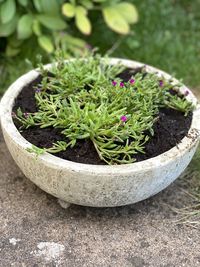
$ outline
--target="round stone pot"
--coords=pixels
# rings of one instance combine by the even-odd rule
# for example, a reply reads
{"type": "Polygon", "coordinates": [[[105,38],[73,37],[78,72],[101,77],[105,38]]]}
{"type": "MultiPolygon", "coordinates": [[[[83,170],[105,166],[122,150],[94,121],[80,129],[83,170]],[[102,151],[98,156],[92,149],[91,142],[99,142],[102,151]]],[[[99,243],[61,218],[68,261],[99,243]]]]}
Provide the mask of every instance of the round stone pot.
{"type": "MultiPolygon", "coordinates": [[[[181,143],[164,153],[150,159],[130,164],[116,165],[111,166],[107,165],[97,165],[85,164],[73,162],[59,158],[48,153],[46,153],[38,157],[34,154],[26,151],[33,145],[26,140],[22,136],[16,128],[13,122],[11,114],[15,99],[23,87],[35,79],[38,75],[37,70],[32,70],[21,77],[11,85],[3,97],[0,105],[1,125],[6,144],[12,156],[19,167],[26,176],[39,187],[50,194],[65,202],[88,206],[101,207],[109,207],[125,205],[135,203],[154,195],[164,189],[176,179],[185,169],[191,160],[198,146],[200,129],[200,108],[197,104],[197,100],[191,91],[183,85],[180,89],[182,93],[186,90],[189,90],[188,100],[192,101],[196,107],[193,114],[192,123],[188,135],[182,139],[181,143]]],[[[127,67],[134,68],[143,66],[144,64],[134,61],[112,58],[110,64],[115,64],[119,61],[127,67]]],[[[148,72],[156,72],[158,76],[163,76],[168,79],[172,79],[172,77],[164,72],[149,66],[145,66],[148,72]]],[[[50,64],[45,68],[51,68],[50,64]]],[[[174,78],[172,82],[178,82],[174,78]]]]}

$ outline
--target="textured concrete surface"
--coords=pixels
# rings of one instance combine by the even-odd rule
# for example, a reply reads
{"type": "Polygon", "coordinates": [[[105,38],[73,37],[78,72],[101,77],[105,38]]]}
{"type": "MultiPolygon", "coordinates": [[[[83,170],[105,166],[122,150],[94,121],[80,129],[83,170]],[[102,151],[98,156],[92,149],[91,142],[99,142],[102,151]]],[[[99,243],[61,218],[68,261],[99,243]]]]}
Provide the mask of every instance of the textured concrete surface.
{"type": "Polygon", "coordinates": [[[177,217],[170,207],[180,207],[190,204],[191,199],[183,191],[179,180],[162,192],[148,200],[133,205],[117,208],[108,208],[102,209],[81,207],[73,205],[67,210],[62,209],[55,198],[45,193],[24,177],[12,159],[6,148],[1,133],[0,135],[0,232],[0,266],[4,267],[11,266],[18,267],[56,266],[73,267],[92,266],[141,267],[150,266],[155,267],[159,266],[166,267],[180,266],[195,267],[200,266],[200,229],[196,229],[186,226],[175,224],[177,217]]]}

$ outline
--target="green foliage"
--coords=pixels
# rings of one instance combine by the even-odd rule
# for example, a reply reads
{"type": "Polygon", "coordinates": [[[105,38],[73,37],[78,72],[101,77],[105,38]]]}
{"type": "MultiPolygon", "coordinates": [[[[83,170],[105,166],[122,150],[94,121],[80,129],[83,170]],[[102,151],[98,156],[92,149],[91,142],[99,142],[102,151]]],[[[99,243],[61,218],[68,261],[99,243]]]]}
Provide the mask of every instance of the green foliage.
{"type": "Polygon", "coordinates": [[[120,3],[114,6],[109,6],[102,9],[104,10],[102,10],[104,18],[109,27],[113,30],[121,34],[126,34],[130,32],[130,29],[129,24],[136,23],[138,20],[138,14],[135,7],[131,4],[126,2],[122,3],[120,3]]]}
{"type": "Polygon", "coordinates": [[[33,16],[31,14],[27,14],[25,15],[24,15],[20,18],[18,22],[17,29],[18,39],[25,39],[30,37],[32,33],[33,16]]]}
{"type": "Polygon", "coordinates": [[[144,153],[144,145],[153,133],[153,125],[156,120],[161,107],[172,107],[183,112],[187,113],[193,109],[192,104],[187,101],[184,96],[174,95],[170,94],[169,89],[179,88],[179,85],[173,86],[169,81],[162,79],[155,74],[147,73],[149,74],[138,73],[126,83],[116,76],[125,68],[119,64],[113,67],[109,63],[109,58],[102,58],[98,55],[94,56],[89,56],[73,60],[65,63],[61,54],[58,60],[58,64],[53,66],[51,70],[51,74],[50,78],[47,71],[40,65],[40,70],[43,77],[41,84],[37,86],[35,95],[38,111],[32,114],[23,114],[19,108],[17,115],[23,126],[26,128],[36,125],[42,128],[52,127],[61,129],[62,134],[66,136],[66,140],[56,144],[51,148],[45,150],[54,153],[63,150],[70,146],[73,147],[79,139],[84,139],[89,138],[93,143],[100,158],[109,164],[118,164],[135,162],[134,155],[139,152],[144,153]]]}
{"type": "Polygon", "coordinates": [[[75,11],[75,20],[77,28],[82,32],[82,33],[87,35],[91,33],[91,23],[87,16],[87,12],[85,8],[81,6],[78,6],[75,11]]]}
{"type": "Polygon", "coordinates": [[[54,48],[50,38],[49,36],[42,35],[38,37],[38,41],[39,45],[43,48],[48,52],[50,53],[53,52],[54,48]]]}
{"type": "Polygon", "coordinates": [[[200,45],[199,38],[200,26],[199,9],[200,1],[176,0],[164,0],[160,1],[156,0],[143,1],[139,0],[131,0],[128,2],[132,3],[137,7],[140,18],[137,24],[132,27],[129,35],[125,36],[120,36],[102,27],[102,23],[95,16],[91,16],[92,23],[95,30],[88,40],[93,46],[97,46],[101,48],[101,54],[111,50],[113,56],[132,59],[152,65],[164,70],[172,74],[191,86],[199,88],[200,80],[199,70],[200,68],[200,45]]]}
{"type": "Polygon", "coordinates": [[[180,97],[176,95],[174,96],[170,95],[169,99],[167,99],[166,103],[169,108],[170,106],[170,108],[178,110],[185,113],[185,115],[188,115],[188,113],[191,109],[191,102],[189,102],[185,99],[181,99],[180,97]]]}
{"type": "Polygon", "coordinates": [[[67,48],[71,53],[78,49],[82,50],[86,44],[81,39],[72,35],[72,27],[75,34],[76,30],[73,27],[74,24],[80,32],[85,35],[90,35],[92,32],[92,23],[88,14],[96,11],[100,13],[102,12],[108,27],[117,32],[123,34],[128,34],[130,30],[129,24],[136,23],[138,16],[137,11],[134,5],[126,2],[122,3],[114,0],[108,1],[82,0],[75,1],[73,0],[68,1],[60,0],[5,0],[0,3],[0,37],[7,37],[7,43],[6,54],[9,56],[13,56],[19,53],[22,43],[31,38],[37,38],[39,46],[48,53],[52,53],[57,46],[67,48]],[[114,15],[115,14],[114,18],[110,13],[110,9],[114,15]],[[63,38],[66,36],[70,36],[72,38],[63,38]],[[16,44],[16,39],[21,41],[16,44]]]}
{"type": "Polygon", "coordinates": [[[3,24],[5,24],[12,20],[12,18],[13,18],[15,14],[16,8],[15,0],[7,0],[2,3],[1,10],[1,20],[3,24]]]}
{"type": "MultiPolygon", "coordinates": [[[[154,0],[150,0],[147,10],[146,1],[134,0],[127,1],[136,5],[141,18],[136,25],[132,25],[130,34],[126,36],[119,35],[105,27],[105,25],[102,21],[102,16],[99,11],[89,10],[89,15],[93,29],[92,34],[86,37],[87,42],[94,47],[100,47],[99,51],[104,54],[107,50],[111,51],[113,56],[132,59],[147,63],[162,69],[174,75],[178,78],[182,79],[185,83],[198,89],[200,82],[200,77],[199,73],[200,65],[200,46],[199,37],[200,24],[198,11],[199,1],[177,0],[164,0],[160,1],[154,0]]],[[[12,38],[12,46],[7,46],[9,49],[8,54],[16,54],[15,49],[21,52],[14,61],[1,55],[0,60],[1,79],[0,82],[0,95],[4,92],[7,87],[18,77],[30,69],[25,60],[26,58],[34,62],[37,54],[43,54],[46,58],[46,63],[52,59],[38,46],[36,37],[26,39],[25,42],[20,40],[22,44],[18,45],[15,35],[6,39],[12,38]]],[[[85,41],[85,36],[81,35],[75,30],[75,26],[71,23],[64,35],[58,35],[54,36],[55,46],[62,44],[64,50],[79,51],[79,47],[84,47],[85,41]]],[[[39,36],[34,32],[45,28],[41,26],[39,28],[37,22],[33,23],[34,35],[39,36]]],[[[0,50],[3,50],[6,43],[5,37],[0,40],[0,50]]],[[[45,29],[45,35],[49,32],[45,29]]],[[[69,19],[70,22],[74,20],[69,19]]],[[[0,26],[0,33],[2,29],[0,26]]]]}

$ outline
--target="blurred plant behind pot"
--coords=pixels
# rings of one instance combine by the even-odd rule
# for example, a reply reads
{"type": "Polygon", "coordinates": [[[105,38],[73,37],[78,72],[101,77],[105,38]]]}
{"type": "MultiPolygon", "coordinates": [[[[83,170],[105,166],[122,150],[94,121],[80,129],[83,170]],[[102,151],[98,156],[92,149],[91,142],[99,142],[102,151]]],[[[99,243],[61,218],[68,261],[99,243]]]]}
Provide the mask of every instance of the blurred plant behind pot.
{"type": "MultiPolygon", "coordinates": [[[[138,20],[138,14],[134,5],[127,2],[115,0],[72,0],[68,1],[60,0],[0,0],[0,48],[7,56],[11,57],[20,53],[24,44],[30,40],[34,42],[35,38],[40,47],[50,55],[58,46],[66,50],[66,56],[68,56],[72,53],[80,52],[86,45],[86,36],[90,35],[96,29],[92,29],[92,22],[89,15],[94,12],[101,13],[105,23],[109,28],[118,33],[124,35],[130,33],[130,24],[135,24],[138,20]],[[82,35],[77,36],[79,31],[82,35]]],[[[32,46],[28,49],[35,47],[36,46],[32,46]]]]}

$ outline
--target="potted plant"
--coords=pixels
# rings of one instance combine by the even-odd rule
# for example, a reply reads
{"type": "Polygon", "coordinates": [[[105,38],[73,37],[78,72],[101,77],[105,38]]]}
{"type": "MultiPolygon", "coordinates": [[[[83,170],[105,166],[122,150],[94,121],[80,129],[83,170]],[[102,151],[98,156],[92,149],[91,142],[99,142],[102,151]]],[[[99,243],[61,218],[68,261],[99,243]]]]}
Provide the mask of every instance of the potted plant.
{"type": "Polygon", "coordinates": [[[1,100],[1,124],[5,140],[9,150],[15,161],[26,176],[43,190],[66,202],[89,206],[104,207],[119,206],[134,203],[147,198],[161,191],[177,178],[188,165],[197,147],[199,141],[200,121],[200,110],[195,97],[189,89],[166,73],[154,68],[135,61],[114,58],[108,59],[96,55],[74,60],[65,61],[60,58],[55,63],[44,66],[40,65],[39,69],[28,72],[11,85],[1,100]]]}

